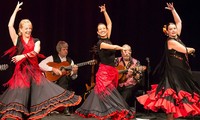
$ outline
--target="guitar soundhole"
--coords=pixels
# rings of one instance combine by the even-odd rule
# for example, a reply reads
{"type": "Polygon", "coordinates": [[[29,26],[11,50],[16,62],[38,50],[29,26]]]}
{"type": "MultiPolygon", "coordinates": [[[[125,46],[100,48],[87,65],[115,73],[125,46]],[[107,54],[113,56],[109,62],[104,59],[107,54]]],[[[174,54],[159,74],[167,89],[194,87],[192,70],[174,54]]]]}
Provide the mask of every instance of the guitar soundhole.
{"type": "Polygon", "coordinates": [[[53,71],[52,74],[53,76],[57,76],[56,75],[53,71]]]}

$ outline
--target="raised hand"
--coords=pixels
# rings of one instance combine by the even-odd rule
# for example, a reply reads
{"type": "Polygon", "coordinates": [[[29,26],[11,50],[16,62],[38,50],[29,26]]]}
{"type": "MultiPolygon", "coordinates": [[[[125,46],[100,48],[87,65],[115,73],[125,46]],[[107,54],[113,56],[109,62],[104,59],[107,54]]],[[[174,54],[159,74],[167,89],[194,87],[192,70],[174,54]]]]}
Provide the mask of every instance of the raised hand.
{"type": "Polygon", "coordinates": [[[170,11],[174,10],[174,6],[173,3],[166,3],[167,5],[168,6],[164,8],[170,10],[172,10],[170,11]]]}
{"type": "Polygon", "coordinates": [[[19,2],[19,0],[15,9],[17,12],[23,9],[19,8],[23,5],[23,2],[19,2]]]}
{"type": "Polygon", "coordinates": [[[106,10],[105,4],[100,6],[99,5],[100,11],[101,12],[107,11],[106,10]]]}

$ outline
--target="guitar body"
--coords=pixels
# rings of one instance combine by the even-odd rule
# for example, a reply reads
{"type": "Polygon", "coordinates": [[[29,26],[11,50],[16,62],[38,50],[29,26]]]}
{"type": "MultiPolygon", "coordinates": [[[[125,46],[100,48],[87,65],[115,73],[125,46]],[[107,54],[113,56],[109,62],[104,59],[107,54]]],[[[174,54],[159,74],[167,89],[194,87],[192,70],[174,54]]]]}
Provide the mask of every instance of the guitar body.
{"type": "Polygon", "coordinates": [[[89,83],[92,85],[86,84],[85,83],[86,89],[86,91],[89,91],[94,88],[95,84],[94,82],[89,83]]]}
{"type": "Polygon", "coordinates": [[[67,62],[66,61],[59,63],[53,62],[49,62],[46,64],[52,67],[59,68],[62,66],[67,66],[71,65],[67,62]]]}
{"type": "Polygon", "coordinates": [[[45,74],[46,78],[51,81],[55,81],[59,79],[61,77],[65,75],[69,75],[70,73],[71,72],[64,70],[66,69],[62,69],[63,66],[70,66],[70,64],[68,62],[64,61],[65,62],[58,63],[52,62],[48,62],[47,65],[48,65],[55,68],[60,69],[62,71],[62,75],[57,75],[51,71],[46,71],[45,74]]]}
{"type": "Polygon", "coordinates": [[[94,80],[95,81],[94,65],[92,65],[91,77],[90,84],[89,86],[89,84],[85,84],[86,88],[86,91],[89,91],[94,88],[95,84],[94,80]]]}
{"type": "MultiPolygon", "coordinates": [[[[116,68],[118,69],[119,76],[118,80],[119,78],[119,83],[121,83],[126,82],[127,78],[126,80],[126,74],[128,71],[128,69],[125,69],[124,66],[120,65],[119,64],[116,68]]],[[[130,69],[134,70],[133,71],[133,74],[139,71],[141,72],[146,70],[146,66],[136,66],[130,69]]]]}
{"type": "Polygon", "coordinates": [[[91,70],[91,75],[90,86],[89,84],[85,84],[86,88],[86,91],[89,91],[94,88],[95,84],[95,73],[94,68],[95,70],[95,65],[96,63],[97,65],[97,61],[95,59],[95,64],[93,64],[91,70]]]}
{"type": "Polygon", "coordinates": [[[84,98],[83,96],[84,100],[85,100],[91,92],[91,90],[95,87],[95,83],[93,83],[95,82],[91,83],[91,85],[85,84],[86,86],[86,92],[84,94],[84,98]]]}
{"type": "Polygon", "coordinates": [[[121,83],[125,82],[126,78],[126,74],[125,74],[128,70],[125,69],[124,66],[120,65],[119,64],[116,68],[118,69],[119,77],[118,76],[119,83],[121,83]]]}
{"type": "MultiPolygon", "coordinates": [[[[45,71],[45,75],[47,79],[51,81],[55,81],[59,79],[61,77],[65,75],[69,75],[72,68],[72,67],[68,62],[64,61],[65,62],[58,63],[52,62],[48,62],[47,65],[48,65],[55,68],[60,69],[62,73],[62,75],[56,75],[54,72],[50,71],[45,71]]],[[[91,60],[89,61],[88,61],[76,64],[78,67],[84,66],[87,65],[91,65],[96,64],[96,60],[91,60]]]]}

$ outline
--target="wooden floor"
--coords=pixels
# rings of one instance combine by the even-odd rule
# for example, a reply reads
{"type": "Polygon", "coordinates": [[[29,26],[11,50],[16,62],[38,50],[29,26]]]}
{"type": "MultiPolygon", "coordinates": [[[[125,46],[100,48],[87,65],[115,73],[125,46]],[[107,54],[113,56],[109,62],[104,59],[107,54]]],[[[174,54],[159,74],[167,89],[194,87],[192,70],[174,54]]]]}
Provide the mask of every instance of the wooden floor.
{"type": "MultiPolygon", "coordinates": [[[[63,114],[57,114],[53,115],[47,116],[41,120],[98,120],[94,118],[82,118],[75,114],[71,114],[71,116],[66,116],[63,114]]],[[[137,113],[136,116],[137,117],[131,120],[166,120],[166,117],[164,113],[137,113]]],[[[196,117],[180,118],[175,120],[200,120],[200,116],[196,116],[196,117]]]]}

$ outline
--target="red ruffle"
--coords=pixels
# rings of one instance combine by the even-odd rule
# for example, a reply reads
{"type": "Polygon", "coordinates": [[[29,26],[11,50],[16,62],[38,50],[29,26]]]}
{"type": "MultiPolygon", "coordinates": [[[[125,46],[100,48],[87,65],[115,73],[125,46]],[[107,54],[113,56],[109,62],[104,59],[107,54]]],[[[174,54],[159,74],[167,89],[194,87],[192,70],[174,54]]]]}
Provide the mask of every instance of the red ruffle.
{"type": "Polygon", "coordinates": [[[130,111],[124,110],[120,110],[122,111],[118,111],[112,112],[112,113],[105,116],[98,116],[94,114],[91,114],[91,113],[87,115],[82,114],[78,112],[75,113],[84,118],[96,118],[100,120],[110,119],[109,118],[112,120],[129,120],[133,118],[134,118],[134,116],[130,116],[129,118],[126,117],[129,112],[130,111]]]}
{"type": "Polygon", "coordinates": [[[157,95],[156,93],[156,89],[158,85],[156,85],[158,84],[150,86],[152,87],[151,91],[148,91],[147,94],[137,97],[137,100],[143,105],[145,109],[149,109],[155,112],[156,112],[160,109],[167,113],[173,113],[175,119],[176,118],[181,117],[185,117],[191,115],[200,115],[200,104],[199,100],[200,96],[196,93],[193,95],[185,91],[179,91],[178,95],[174,90],[170,88],[164,91],[165,92],[159,91],[157,95]],[[168,98],[168,99],[165,98],[169,97],[168,98]],[[186,100],[187,98],[187,102],[186,100]],[[170,98],[172,99],[169,99],[170,98]]]}
{"type": "Polygon", "coordinates": [[[4,52],[4,55],[2,57],[9,54],[9,57],[11,57],[15,55],[17,50],[17,48],[18,47],[14,46],[4,52]]]}
{"type": "Polygon", "coordinates": [[[23,63],[28,61],[26,61],[27,59],[25,58],[20,61],[16,63],[15,70],[11,78],[8,82],[3,85],[5,86],[9,86],[11,89],[19,87],[22,88],[26,87],[30,87],[30,82],[32,78],[37,84],[40,84],[42,75],[41,69],[40,71],[37,61],[33,60],[32,58],[28,59],[29,63],[31,64],[32,68],[31,68],[29,64],[25,64],[23,63]],[[23,64],[23,68],[22,66],[23,64]]]}
{"type": "Polygon", "coordinates": [[[96,82],[95,87],[94,89],[97,94],[108,95],[110,94],[108,90],[107,92],[107,88],[108,86],[110,90],[111,88],[111,90],[117,87],[118,83],[118,72],[116,68],[114,67],[102,64],[100,64],[99,67],[99,69],[96,75],[96,82]]]}

